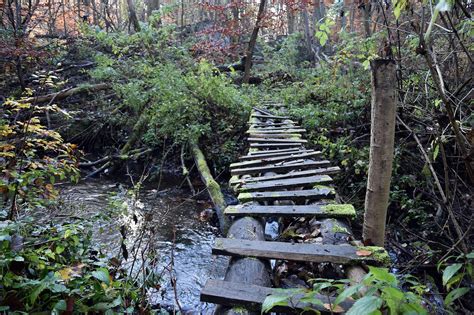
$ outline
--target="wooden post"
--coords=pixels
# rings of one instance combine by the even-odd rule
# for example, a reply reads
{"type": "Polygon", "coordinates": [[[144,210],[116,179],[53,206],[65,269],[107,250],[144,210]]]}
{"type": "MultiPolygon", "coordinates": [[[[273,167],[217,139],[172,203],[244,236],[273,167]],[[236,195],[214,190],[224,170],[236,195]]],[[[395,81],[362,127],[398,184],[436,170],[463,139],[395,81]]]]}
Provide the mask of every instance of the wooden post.
{"type": "Polygon", "coordinates": [[[393,157],[397,97],[396,84],[396,68],[394,60],[381,59],[371,61],[372,81],[371,125],[370,157],[365,205],[365,209],[363,229],[363,238],[364,244],[369,245],[384,246],[385,227],[389,196],[393,157]]]}
{"type": "Polygon", "coordinates": [[[260,0],[260,3],[258,12],[255,26],[252,33],[246,53],[246,56],[244,72],[243,83],[249,83],[250,75],[250,70],[251,68],[253,55],[259,31],[263,17],[266,3],[266,0],[260,0]]]}

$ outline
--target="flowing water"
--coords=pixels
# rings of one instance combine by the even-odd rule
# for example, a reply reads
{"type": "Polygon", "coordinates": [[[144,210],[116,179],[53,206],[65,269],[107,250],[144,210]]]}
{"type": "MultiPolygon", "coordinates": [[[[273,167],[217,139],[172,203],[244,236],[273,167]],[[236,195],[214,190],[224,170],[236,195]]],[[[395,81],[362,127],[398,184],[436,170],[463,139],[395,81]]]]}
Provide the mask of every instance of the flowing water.
{"type": "Polygon", "coordinates": [[[159,193],[154,189],[142,188],[137,198],[116,182],[101,180],[91,180],[62,189],[63,204],[73,207],[75,216],[84,217],[98,217],[94,223],[94,239],[100,245],[101,251],[111,257],[123,253],[121,249],[122,235],[120,231],[126,228],[126,238],[125,243],[129,256],[123,266],[128,269],[133,269],[135,273],[139,271],[144,259],[141,254],[153,249],[159,258],[153,269],[162,278],[148,297],[152,306],[161,306],[169,311],[177,310],[177,299],[183,311],[199,314],[211,312],[213,306],[199,302],[199,293],[207,279],[223,277],[228,261],[224,257],[211,256],[211,248],[218,230],[208,223],[202,213],[208,213],[210,206],[207,201],[189,199],[190,193],[178,188],[172,183],[159,193]],[[173,274],[176,281],[175,289],[169,276],[173,274]],[[139,253],[136,261],[133,264],[133,253],[139,253]],[[170,263],[173,258],[174,262],[172,269],[170,263]]]}

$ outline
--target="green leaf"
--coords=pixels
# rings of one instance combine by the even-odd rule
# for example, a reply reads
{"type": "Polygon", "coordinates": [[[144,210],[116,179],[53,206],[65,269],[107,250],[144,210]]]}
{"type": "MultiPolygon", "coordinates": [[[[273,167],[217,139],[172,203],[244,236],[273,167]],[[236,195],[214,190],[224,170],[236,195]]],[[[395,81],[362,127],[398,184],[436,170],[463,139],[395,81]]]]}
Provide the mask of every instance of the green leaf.
{"type": "Polygon", "coordinates": [[[457,263],[449,266],[444,270],[442,278],[443,285],[446,285],[451,278],[457,273],[462,266],[462,264],[461,263],[457,263]]]}
{"type": "Polygon", "coordinates": [[[61,254],[65,249],[66,248],[62,245],[57,245],[55,249],[55,253],[57,254],[61,254]]]}
{"type": "Polygon", "coordinates": [[[41,292],[45,290],[47,286],[47,283],[43,282],[37,286],[36,287],[32,292],[29,297],[30,303],[33,305],[38,297],[41,293],[41,292]]]}
{"type": "Polygon", "coordinates": [[[333,304],[335,305],[339,305],[341,302],[355,294],[364,286],[360,284],[358,285],[351,286],[347,288],[342,292],[338,295],[333,304]]]}
{"type": "Polygon", "coordinates": [[[474,259],[474,252],[472,252],[468,254],[467,253],[466,258],[470,259],[474,259]]]}
{"type": "Polygon", "coordinates": [[[381,281],[386,282],[394,286],[398,285],[397,284],[397,280],[395,276],[389,272],[387,268],[380,268],[369,266],[369,273],[377,280],[381,281]]]}
{"type": "Polygon", "coordinates": [[[435,162],[437,157],[439,153],[439,144],[437,143],[434,148],[433,155],[433,159],[432,157],[433,162],[435,162]]]}
{"type": "Polygon", "coordinates": [[[108,270],[104,268],[101,268],[97,270],[92,272],[92,276],[100,281],[101,281],[107,284],[108,285],[110,285],[110,276],[108,270]]]}
{"type": "Polygon", "coordinates": [[[451,305],[455,300],[461,297],[470,291],[471,290],[467,287],[463,287],[452,290],[445,298],[444,303],[447,306],[451,305]]]}
{"type": "Polygon", "coordinates": [[[366,315],[376,311],[382,306],[383,301],[380,297],[374,296],[366,296],[356,301],[352,307],[348,310],[347,315],[366,315]]]}
{"type": "Polygon", "coordinates": [[[393,287],[384,287],[382,291],[382,296],[386,303],[390,311],[391,312],[389,313],[394,315],[399,313],[398,312],[399,306],[404,298],[404,293],[398,289],[393,287]]]}
{"type": "Polygon", "coordinates": [[[321,36],[319,40],[320,40],[320,44],[321,46],[325,46],[326,42],[327,44],[328,39],[328,35],[326,33],[322,32],[321,33],[322,34],[321,36]]]}
{"type": "Polygon", "coordinates": [[[54,309],[55,310],[65,311],[67,309],[67,305],[65,300],[60,300],[55,304],[54,309]]]}
{"type": "Polygon", "coordinates": [[[270,295],[265,298],[265,299],[262,305],[262,314],[270,311],[273,307],[278,306],[286,306],[288,305],[289,297],[288,295],[270,295]]]}

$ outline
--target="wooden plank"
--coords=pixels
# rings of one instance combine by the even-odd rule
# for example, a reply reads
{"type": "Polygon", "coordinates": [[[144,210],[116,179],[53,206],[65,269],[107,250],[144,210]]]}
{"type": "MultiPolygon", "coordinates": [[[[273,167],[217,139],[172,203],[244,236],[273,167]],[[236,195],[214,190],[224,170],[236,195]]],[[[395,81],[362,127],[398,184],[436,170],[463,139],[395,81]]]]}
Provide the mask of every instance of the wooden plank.
{"type": "Polygon", "coordinates": [[[244,168],[231,170],[231,176],[238,175],[247,175],[256,174],[270,172],[281,172],[295,170],[313,169],[327,166],[331,163],[326,160],[319,161],[307,160],[305,161],[295,162],[293,163],[289,162],[283,163],[273,164],[257,167],[244,168]]]}
{"type": "Polygon", "coordinates": [[[295,178],[293,179],[284,179],[244,184],[236,188],[240,192],[268,191],[287,189],[299,187],[307,188],[311,188],[316,185],[326,184],[332,182],[332,178],[327,175],[315,175],[317,176],[295,178]]]}
{"type": "Polygon", "coordinates": [[[288,120],[291,118],[287,116],[285,116],[269,115],[265,115],[254,113],[253,114],[252,112],[251,117],[261,119],[266,119],[283,120],[288,120]]]}
{"type": "Polygon", "coordinates": [[[240,183],[242,184],[254,182],[260,182],[280,179],[293,178],[316,175],[331,175],[336,174],[340,172],[340,168],[336,166],[336,167],[321,168],[310,170],[290,172],[285,174],[281,174],[268,176],[259,176],[247,178],[241,178],[232,180],[228,183],[231,185],[235,185],[240,183]]]}
{"type": "Polygon", "coordinates": [[[298,143],[306,143],[309,141],[302,139],[287,139],[269,138],[271,137],[263,138],[257,138],[249,137],[247,140],[248,142],[253,143],[298,143]]]}
{"type": "Polygon", "coordinates": [[[282,152],[276,152],[276,153],[269,151],[263,151],[259,152],[262,154],[251,154],[244,156],[239,157],[239,160],[243,161],[254,160],[264,159],[282,156],[293,154],[299,154],[316,152],[312,149],[308,150],[294,149],[290,149],[290,150],[282,152]],[[270,153],[265,153],[268,152],[270,153]]]}
{"type": "Polygon", "coordinates": [[[268,241],[254,241],[238,239],[221,238],[217,238],[212,249],[212,254],[217,255],[223,255],[235,257],[250,257],[272,259],[321,263],[349,264],[364,263],[379,265],[385,262],[386,251],[382,248],[378,247],[360,247],[348,245],[325,245],[310,243],[266,242],[268,241]],[[358,255],[358,251],[364,249],[364,255],[358,255]]]}
{"type": "Polygon", "coordinates": [[[290,125],[294,128],[299,127],[295,124],[290,124],[286,122],[259,122],[257,123],[247,123],[251,125],[251,127],[249,128],[256,127],[273,127],[286,126],[290,125]]]}
{"type": "Polygon", "coordinates": [[[252,107],[253,110],[258,112],[264,115],[268,115],[272,116],[274,114],[266,110],[254,107],[252,107]]]}
{"type": "Polygon", "coordinates": [[[265,206],[250,204],[239,204],[241,205],[229,206],[224,210],[224,214],[239,217],[251,216],[264,217],[297,217],[306,216],[315,217],[319,219],[326,218],[354,218],[356,214],[354,207],[349,204],[337,204],[315,205],[304,205],[282,206],[265,206]]]}
{"type": "Polygon", "coordinates": [[[265,134],[255,133],[251,133],[250,136],[254,138],[274,138],[293,139],[299,139],[302,137],[301,133],[282,134],[265,134]]]}
{"type": "Polygon", "coordinates": [[[253,192],[243,192],[238,195],[238,200],[242,203],[253,201],[258,202],[271,201],[290,200],[295,202],[308,200],[311,201],[315,201],[323,199],[331,199],[335,197],[335,191],[332,187],[324,186],[308,190],[282,191],[275,191],[253,192]]]}
{"type": "Polygon", "coordinates": [[[235,163],[230,164],[230,168],[240,168],[249,167],[266,164],[272,164],[278,162],[294,160],[302,159],[306,159],[319,156],[321,155],[321,151],[314,151],[314,152],[298,154],[287,154],[282,156],[276,157],[261,157],[257,160],[247,161],[235,163]]]}
{"type": "Polygon", "coordinates": [[[251,143],[250,146],[252,148],[295,148],[302,147],[302,144],[300,143],[251,143]]]}
{"type": "Polygon", "coordinates": [[[249,151],[248,154],[253,156],[265,154],[278,153],[288,152],[295,151],[303,151],[300,149],[288,148],[290,149],[274,149],[257,151],[255,152],[249,151]]]}
{"type": "Polygon", "coordinates": [[[278,134],[285,133],[304,133],[307,131],[303,128],[281,127],[282,128],[280,128],[250,128],[246,133],[250,134],[254,133],[265,134],[280,133],[278,134]]]}
{"type": "MultiPolygon", "coordinates": [[[[260,312],[263,303],[266,297],[272,294],[280,296],[285,293],[289,296],[287,306],[277,306],[271,309],[271,312],[287,313],[298,313],[309,308],[327,314],[332,312],[323,305],[333,305],[335,298],[324,295],[316,294],[314,297],[322,302],[321,304],[311,304],[300,301],[304,294],[302,289],[288,289],[284,292],[280,289],[271,288],[260,286],[220,280],[209,279],[201,290],[200,299],[203,302],[213,303],[230,307],[241,306],[247,309],[260,312]]],[[[353,301],[348,299],[342,302],[337,309],[331,311],[336,314],[345,312],[353,305],[353,301]]]]}

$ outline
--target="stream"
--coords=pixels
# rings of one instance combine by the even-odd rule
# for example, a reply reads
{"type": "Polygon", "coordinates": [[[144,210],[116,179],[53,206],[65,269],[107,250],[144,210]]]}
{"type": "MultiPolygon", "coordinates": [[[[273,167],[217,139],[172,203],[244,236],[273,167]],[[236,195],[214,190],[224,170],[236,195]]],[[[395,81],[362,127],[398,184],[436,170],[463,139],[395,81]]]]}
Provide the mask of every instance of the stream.
{"type": "Polygon", "coordinates": [[[171,312],[178,311],[177,300],[183,311],[188,314],[205,314],[213,311],[213,306],[199,301],[200,290],[209,278],[220,278],[224,276],[228,261],[224,256],[211,256],[211,248],[218,230],[210,224],[204,214],[208,213],[211,206],[207,201],[190,199],[189,191],[178,188],[177,184],[171,181],[157,193],[156,189],[145,187],[141,189],[138,198],[131,194],[121,185],[113,181],[100,179],[85,181],[73,186],[64,187],[61,194],[64,205],[72,209],[75,216],[84,217],[97,217],[94,222],[94,240],[103,252],[111,258],[121,253],[121,226],[126,228],[126,246],[131,257],[121,265],[129,271],[132,267],[134,273],[139,272],[143,261],[142,253],[148,253],[151,247],[158,258],[153,268],[155,273],[159,275],[160,280],[148,295],[148,300],[154,309],[160,307],[171,312]],[[174,262],[172,271],[176,280],[176,296],[169,270],[173,255],[174,262]],[[135,263],[133,258],[138,251],[135,263]]]}

